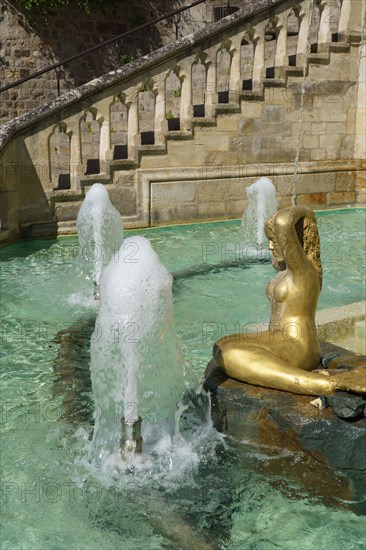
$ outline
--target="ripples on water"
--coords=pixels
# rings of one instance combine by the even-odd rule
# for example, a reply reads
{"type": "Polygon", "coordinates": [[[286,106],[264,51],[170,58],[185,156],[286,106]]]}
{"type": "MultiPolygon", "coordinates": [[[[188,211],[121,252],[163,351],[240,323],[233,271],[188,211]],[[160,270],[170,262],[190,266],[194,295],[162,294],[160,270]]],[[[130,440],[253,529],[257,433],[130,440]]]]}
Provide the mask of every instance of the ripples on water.
{"type": "MultiPolygon", "coordinates": [[[[90,283],[79,278],[74,263],[77,253],[77,239],[67,239],[22,242],[2,249],[2,321],[1,328],[2,438],[3,508],[2,549],[122,549],[210,548],[235,549],[306,548],[365,549],[365,518],[342,506],[337,507],[306,493],[304,488],[269,475],[261,475],[259,464],[265,459],[243,445],[239,448],[221,439],[209,427],[199,430],[188,446],[177,447],[185,455],[164,454],[165,458],[138,475],[125,473],[106,486],[95,471],[91,473],[84,456],[90,434],[93,406],[88,375],[89,347],[87,338],[96,314],[96,305],[90,296],[90,283]],[[74,333],[68,348],[68,330],[84,319],[83,333],[74,333]],[[60,331],[65,334],[64,347],[60,348],[60,331]],[[59,349],[69,349],[64,356],[59,349]]],[[[245,327],[254,327],[268,318],[269,306],[265,297],[265,286],[274,273],[269,263],[254,263],[238,246],[239,221],[136,232],[150,238],[162,261],[176,276],[174,287],[177,328],[185,355],[192,363],[196,375],[200,378],[211,352],[212,343],[223,334],[245,327]]],[[[365,298],[365,211],[319,214],[324,274],[324,287],[319,304],[320,308],[358,301],[365,298]]]]}

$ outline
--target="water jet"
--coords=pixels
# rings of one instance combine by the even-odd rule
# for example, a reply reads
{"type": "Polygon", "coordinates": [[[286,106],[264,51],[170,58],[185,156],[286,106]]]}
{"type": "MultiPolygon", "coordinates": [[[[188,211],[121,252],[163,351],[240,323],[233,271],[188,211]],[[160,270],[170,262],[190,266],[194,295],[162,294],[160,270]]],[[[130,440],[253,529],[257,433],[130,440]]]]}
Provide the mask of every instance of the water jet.
{"type": "Polygon", "coordinates": [[[78,265],[79,271],[93,281],[94,289],[94,299],[99,300],[99,284],[102,270],[109,262],[114,253],[118,250],[123,241],[123,225],[121,216],[117,209],[111,203],[108,192],[104,185],[100,183],[95,183],[89,190],[86,195],[78,214],[77,221],[77,227],[79,242],[79,252],[78,265]]]}
{"type": "Polygon", "coordinates": [[[122,417],[121,422],[122,426],[121,449],[121,456],[124,461],[128,461],[132,458],[135,453],[142,453],[143,440],[141,434],[141,428],[142,418],[139,416],[137,420],[126,420],[125,417],[122,417]]]}
{"type": "Polygon", "coordinates": [[[270,178],[262,177],[246,188],[246,192],[248,200],[248,204],[246,209],[243,214],[241,223],[240,234],[246,254],[250,258],[269,258],[269,253],[267,245],[267,239],[264,230],[264,223],[267,218],[276,212],[277,206],[276,190],[270,178]]]}
{"type": "Polygon", "coordinates": [[[127,238],[102,272],[100,280],[100,303],[95,332],[100,331],[99,337],[92,337],[91,350],[91,370],[92,388],[96,410],[92,449],[92,455],[98,464],[106,463],[111,459],[118,462],[117,454],[121,455],[125,460],[142,451],[142,436],[146,452],[151,451],[164,437],[170,439],[174,436],[176,411],[185,386],[182,356],[175,331],[172,290],[172,277],[162,264],[146,238],[138,236],[127,238]]]}

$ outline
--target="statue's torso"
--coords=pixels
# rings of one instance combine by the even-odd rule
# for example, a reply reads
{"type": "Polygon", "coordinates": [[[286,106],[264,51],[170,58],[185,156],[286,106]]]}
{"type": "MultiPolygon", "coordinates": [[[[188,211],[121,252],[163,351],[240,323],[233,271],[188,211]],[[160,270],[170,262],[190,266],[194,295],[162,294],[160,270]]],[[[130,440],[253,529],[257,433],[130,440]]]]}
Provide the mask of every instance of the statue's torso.
{"type": "Polygon", "coordinates": [[[267,295],[271,303],[271,314],[268,335],[268,343],[262,342],[267,349],[271,349],[277,356],[307,370],[314,367],[319,362],[319,348],[315,320],[315,313],[320,290],[320,285],[317,273],[313,269],[298,280],[293,274],[287,270],[282,271],[273,279],[269,283],[267,287],[267,295]]]}

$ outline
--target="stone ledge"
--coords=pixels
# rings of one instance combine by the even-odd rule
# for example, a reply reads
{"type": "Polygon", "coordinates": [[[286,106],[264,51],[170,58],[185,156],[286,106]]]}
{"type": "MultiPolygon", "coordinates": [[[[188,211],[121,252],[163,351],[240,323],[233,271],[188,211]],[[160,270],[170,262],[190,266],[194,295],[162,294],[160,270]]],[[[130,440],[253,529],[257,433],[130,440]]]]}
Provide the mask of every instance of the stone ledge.
{"type": "Polygon", "coordinates": [[[318,311],[316,315],[316,321],[318,332],[318,336],[320,340],[326,340],[335,342],[345,337],[354,335],[355,327],[357,322],[365,320],[366,316],[366,301],[360,301],[349,305],[326,309],[318,311]]]}

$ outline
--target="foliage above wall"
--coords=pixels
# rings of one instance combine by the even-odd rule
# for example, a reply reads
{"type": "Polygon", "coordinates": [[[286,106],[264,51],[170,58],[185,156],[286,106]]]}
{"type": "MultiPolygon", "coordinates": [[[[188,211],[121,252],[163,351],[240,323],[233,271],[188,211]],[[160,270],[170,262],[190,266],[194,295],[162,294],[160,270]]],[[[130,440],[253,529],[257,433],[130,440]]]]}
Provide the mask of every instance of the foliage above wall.
{"type": "Polygon", "coordinates": [[[107,3],[111,3],[115,0],[18,0],[19,4],[23,5],[28,12],[36,12],[40,13],[44,16],[47,15],[48,8],[56,7],[60,7],[67,6],[71,4],[76,5],[81,8],[80,9],[86,13],[90,12],[91,5],[94,4],[99,5],[99,7],[103,7],[107,3]]]}

